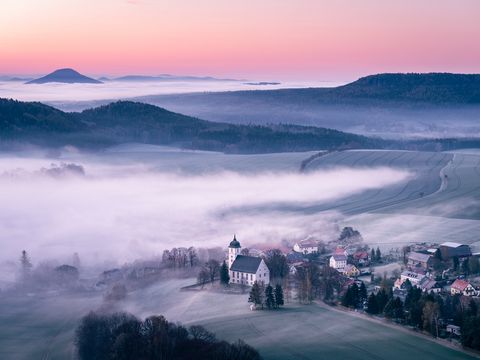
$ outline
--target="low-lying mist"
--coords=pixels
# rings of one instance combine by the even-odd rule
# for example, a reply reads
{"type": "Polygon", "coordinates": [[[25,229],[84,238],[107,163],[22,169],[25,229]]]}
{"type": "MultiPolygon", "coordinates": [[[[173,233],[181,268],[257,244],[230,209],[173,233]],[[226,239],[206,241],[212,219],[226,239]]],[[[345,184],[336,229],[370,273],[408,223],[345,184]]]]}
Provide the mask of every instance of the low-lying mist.
{"type": "Polygon", "coordinates": [[[1,246],[0,263],[17,262],[22,249],[27,250],[34,263],[53,258],[68,262],[74,252],[79,253],[84,264],[125,262],[138,258],[160,255],[164,249],[176,246],[225,246],[235,232],[244,245],[293,241],[312,236],[323,239],[338,235],[335,221],[341,214],[304,214],[285,211],[281,205],[315,203],[340,198],[369,189],[387,186],[408,177],[408,172],[388,168],[354,169],[339,168],[305,174],[293,171],[244,173],[228,171],[217,171],[198,174],[184,174],[162,170],[154,170],[144,165],[126,165],[122,162],[101,164],[89,161],[87,157],[77,159],[75,167],[58,164],[52,167],[50,159],[5,157],[0,159],[0,242],[1,246]],[[270,205],[268,212],[252,212],[251,208],[270,205]],[[251,211],[241,212],[242,207],[248,207],[251,211]]]}
{"type": "Polygon", "coordinates": [[[110,100],[162,94],[173,94],[197,92],[209,92],[243,90],[259,90],[283,88],[296,88],[316,86],[336,86],[338,82],[312,81],[292,81],[284,82],[273,85],[260,85],[247,81],[219,81],[176,79],[178,80],[158,81],[107,81],[101,84],[85,84],[81,83],[75,84],[54,83],[38,84],[26,84],[21,81],[0,81],[0,97],[9,98],[25,101],[35,101],[52,102],[62,108],[69,109],[69,103],[110,99],[110,100]]]}

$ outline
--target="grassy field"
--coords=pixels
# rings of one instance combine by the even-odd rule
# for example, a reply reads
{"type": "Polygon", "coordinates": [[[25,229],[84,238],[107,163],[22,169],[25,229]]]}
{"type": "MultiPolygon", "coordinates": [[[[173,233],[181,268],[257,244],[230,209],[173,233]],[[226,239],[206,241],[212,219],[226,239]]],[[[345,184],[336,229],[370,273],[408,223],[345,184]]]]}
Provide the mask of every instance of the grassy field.
{"type": "Polygon", "coordinates": [[[74,352],[73,340],[74,332],[80,318],[91,310],[97,308],[101,302],[100,294],[90,295],[63,295],[52,293],[39,296],[16,296],[6,295],[0,296],[0,359],[10,360],[51,359],[72,359],[74,352]]]}
{"type": "Polygon", "coordinates": [[[337,167],[359,168],[386,167],[405,169],[412,173],[412,177],[396,185],[364,192],[334,203],[328,203],[311,207],[307,211],[337,210],[346,215],[353,215],[362,213],[378,211],[390,207],[428,196],[436,192],[441,186],[440,172],[453,158],[453,154],[402,151],[346,151],[331,154],[317,159],[308,166],[308,171],[337,167]]]}
{"type": "Polygon", "coordinates": [[[125,144],[110,149],[94,158],[98,163],[113,162],[126,162],[134,164],[144,164],[158,171],[177,171],[190,174],[200,174],[215,171],[232,171],[244,173],[278,171],[298,171],[303,160],[317,152],[279,153],[246,155],[226,154],[215,152],[183,150],[161,146],[138,144],[125,144]]]}
{"type": "MultiPolygon", "coordinates": [[[[472,359],[472,357],[459,351],[448,348],[406,332],[316,305],[302,306],[291,304],[278,311],[250,311],[247,302],[247,295],[234,295],[205,292],[180,292],[179,287],[193,280],[171,280],[153,287],[133,292],[121,307],[141,317],[153,314],[164,314],[169,320],[182,322],[186,324],[202,324],[222,338],[231,341],[242,339],[257,348],[265,359],[340,359],[410,359],[437,360],[472,359]]],[[[51,294],[35,301],[30,298],[0,299],[3,310],[1,316],[0,359],[71,359],[73,354],[73,333],[79,317],[100,304],[100,297],[66,297],[51,294]]]]}
{"type": "Polygon", "coordinates": [[[312,359],[419,359],[471,359],[472,357],[461,352],[444,347],[427,339],[421,338],[409,333],[316,305],[302,306],[290,304],[280,311],[250,311],[247,302],[248,295],[232,295],[207,292],[177,292],[177,281],[171,281],[134,294],[125,306],[141,316],[154,313],[163,313],[169,318],[178,320],[186,324],[200,323],[224,339],[234,341],[240,338],[257,348],[265,359],[297,359],[301,360],[312,359]]]}
{"type": "Polygon", "coordinates": [[[384,166],[407,169],[414,175],[409,179],[396,185],[355,195],[341,201],[314,206],[303,210],[310,212],[326,210],[338,210],[347,215],[342,224],[353,226],[359,229],[369,244],[383,246],[384,248],[400,246],[408,243],[425,241],[436,242],[455,241],[471,244],[475,250],[480,250],[480,242],[477,235],[480,231],[480,156],[474,152],[462,153],[439,153],[396,151],[347,151],[320,157],[310,164],[309,171],[338,166],[361,167],[384,166]]]}

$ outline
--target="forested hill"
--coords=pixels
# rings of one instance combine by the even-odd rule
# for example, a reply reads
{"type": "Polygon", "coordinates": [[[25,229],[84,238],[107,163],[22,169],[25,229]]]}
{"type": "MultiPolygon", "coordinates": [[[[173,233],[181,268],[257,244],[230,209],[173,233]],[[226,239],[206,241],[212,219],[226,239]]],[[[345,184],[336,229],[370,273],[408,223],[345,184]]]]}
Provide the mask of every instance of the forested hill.
{"type": "Polygon", "coordinates": [[[330,89],[326,92],[328,97],[332,99],[356,99],[360,98],[369,99],[379,99],[391,101],[405,101],[433,103],[480,104],[480,74],[474,74],[430,73],[423,74],[411,73],[406,74],[398,73],[387,73],[363,77],[356,81],[340,87],[330,89]]]}
{"type": "Polygon", "coordinates": [[[300,88],[269,90],[250,90],[210,93],[199,93],[149,96],[142,98],[173,99],[182,99],[187,102],[203,99],[207,103],[209,99],[222,102],[227,100],[231,103],[258,104],[264,102],[285,102],[302,106],[313,104],[326,104],[333,105],[337,104],[360,105],[367,103],[378,104],[379,101],[407,103],[446,104],[480,104],[480,74],[428,73],[424,74],[410,73],[387,73],[367,76],[342,86],[319,88],[300,88]]]}
{"type": "Polygon", "coordinates": [[[368,76],[343,86],[328,88],[308,88],[200,93],[161,95],[143,96],[135,100],[163,107],[175,112],[216,121],[238,124],[259,124],[286,123],[337,129],[346,132],[372,136],[395,138],[423,136],[427,137],[468,136],[473,133],[478,133],[478,121],[480,114],[480,75],[440,73],[426,74],[381,74],[368,76]]]}
{"type": "Polygon", "coordinates": [[[227,124],[207,121],[171,112],[152,105],[127,101],[120,101],[78,113],[67,113],[41,103],[22,102],[0,98],[0,142],[4,147],[20,143],[27,143],[50,147],[73,145],[85,148],[98,148],[126,142],[138,142],[152,144],[179,146],[183,148],[222,151],[232,153],[259,153],[300,151],[325,149],[372,148],[385,146],[383,141],[329,129],[289,125],[256,126],[227,124]]]}

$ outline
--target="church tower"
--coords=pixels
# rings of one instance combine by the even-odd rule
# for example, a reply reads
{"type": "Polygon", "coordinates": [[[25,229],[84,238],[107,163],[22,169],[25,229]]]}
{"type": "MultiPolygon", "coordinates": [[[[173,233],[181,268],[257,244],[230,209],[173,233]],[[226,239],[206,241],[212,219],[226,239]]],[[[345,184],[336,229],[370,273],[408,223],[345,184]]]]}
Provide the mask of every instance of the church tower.
{"type": "Polygon", "coordinates": [[[234,237],[232,241],[230,242],[228,252],[228,267],[230,271],[230,269],[238,254],[239,255],[241,251],[241,246],[239,242],[237,240],[235,234],[234,237]]]}

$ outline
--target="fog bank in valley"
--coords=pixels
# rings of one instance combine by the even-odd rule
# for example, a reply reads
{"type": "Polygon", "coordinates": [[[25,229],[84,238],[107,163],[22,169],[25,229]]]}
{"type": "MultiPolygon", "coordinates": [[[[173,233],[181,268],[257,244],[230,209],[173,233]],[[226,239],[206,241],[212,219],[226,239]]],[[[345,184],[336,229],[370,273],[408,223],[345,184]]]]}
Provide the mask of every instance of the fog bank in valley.
{"type": "Polygon", "coordinates": [[[282,204],[315,203],[344,197],[363,190],[385,186],[403,180],[410,175],[406,172],[385,168],[363,169],[335,169],[304,174],[291,171],[274,172],[266,171],[245,174],[229,171],[217,171],[198,174],[184,174],[162,170],[158,171],[143,165],[126,165],[121,162],[100,164],[85,157],[78,157],[74,163],[83,168],[62,172],[65,165],[51,165],[52,159],[5,157],[0,159],[0,242],[2,246],[0,263],[17,261],[21,250],[26,249],[34,262],[52,258],[68,261],[74,252],[79,253],[84,263],[120,262],[162,254],[163,249],[178,246],[224,246],[234,232],[245,245],[298,240],[311,235],[321,239],[337,234],[334,220],[342,214],[305,214],[282,211],[282,204]],[[269,205],[271,210],[264,212],[251,212],[252,207],[269,205]],[[248,206],[250,212],[230,211],[248,206]],[[45,171],[54,168],[53,172],[45,171]]]}

